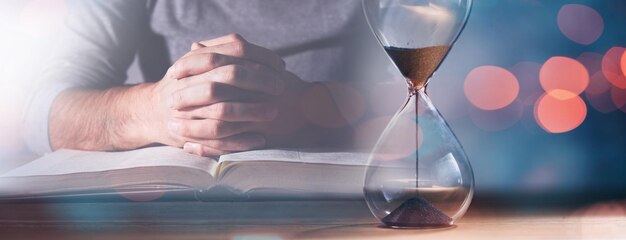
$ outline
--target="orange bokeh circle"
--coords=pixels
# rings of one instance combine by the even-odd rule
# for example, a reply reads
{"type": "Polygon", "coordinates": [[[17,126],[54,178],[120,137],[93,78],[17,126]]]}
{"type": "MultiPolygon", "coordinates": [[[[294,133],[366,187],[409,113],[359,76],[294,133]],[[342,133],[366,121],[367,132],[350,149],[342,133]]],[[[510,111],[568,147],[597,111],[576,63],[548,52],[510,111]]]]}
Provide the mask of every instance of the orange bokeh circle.
{"type": "Polygon", "coordinates": [[[587,93],[594,94],[600,94],[608,92],[613,86],[612,85],[605,77],[603,73],[601,71],[592,75],[590,82],[586,90],[587,93]]]}
{"type": "Polygon", "coordinates": [[[545,62],[540,71],[540,75],[539,77],[541,85],[546,92],[560,89],[569,91],[577,95],[583,92],[587,87],[589,83],[589,73],[585,66],[575,59],[557,56],[549,59],[545,62]]]}
{"type": "Polygon", "coordinates": [[[623,70],[622,63],[623,55],[626,53],[626,49],[621,47],[614,47],[609,49],[605,55],[602,61],[602,71],[608,81],[612,83],[616,87],[622,89],[626,89],[626,76],[623,70]]]}
{"type": "Polygon", "coordinates": [[[557,18],[557,23],[559,28],[564,35],[571,40],[579,44],[588,45],[593,43],[599,39],[604,32],[605,25],[603,17],[597,11],[590,7],[580,4],[567,4],[560,9],[557,18]]]}
{"type": "Polygon", "coordinates": [[[467,75],[464,84],[464,91],[466,96],[471,103],[478,108],[484,110],[495,110],[503,108],[512,103],[518,96],[520,87],[517,78],[509,71],[503,68],[495,66],[482,66],[474,69],[467,75]]]}
{"type": "Polygon", "coordinates": [[[556,90],[545,94],[537,101],[534,112],[537,123],[545,130],[550,133],[564,133],[573,130],[582,124],[587,114],[587,108],[584,102],[577,94],[563,90],[556,90]]]}
{"type": "Polygon", "coordinates": [[[616,108],[620,109],[622,111],[626,112],[626,89],[622,89],[614,87],[613,87],[610,92],[611,98],[616,108]]]}
{"type": "MultiPolygon", "coordinates": [[[[588,105],[592,107],[601,113],[609,113],[614,111],[618,109],[616,107],[612,98],[610,89],[608,91],[600,93],[595,93],[588,91],[585,92],[586,102],[587,100],[588,105]]],[[[610,86],[612,87],[611,88],[616,88],[614,87],[610,86]]]]}
{"type": "Polygon", "coordinates": [[[621,62],[621,68],[622,72],[626,78],[626,51],[624,51],[623,55],[622,53],[621,62]]]}

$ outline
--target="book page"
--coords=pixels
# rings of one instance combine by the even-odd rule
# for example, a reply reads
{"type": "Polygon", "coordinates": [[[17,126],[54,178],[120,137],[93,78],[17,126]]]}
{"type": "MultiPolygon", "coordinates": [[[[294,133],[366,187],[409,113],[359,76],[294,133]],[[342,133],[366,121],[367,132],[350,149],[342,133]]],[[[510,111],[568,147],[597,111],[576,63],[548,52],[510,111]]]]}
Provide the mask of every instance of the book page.
{"type": "Polygon", "coordinates": [[[219,160],[220,166],[217,178],[217,185],[226,187],[234,192],[240,192],[246,197],[252,199],[351,199],[361,198],[363,194],[363,182],[365,170],[369,156],[369,152],[361,151],[350,152],[331,150],[272,149],[270,150],[258,150],[222,155],[219,160]]]}
{"type": "Polygon", "coordinates": [[[170,147],[152,147],[135,150],[122,152],[97,152],[70,150],[59,150],[44,156],[22,166],[0,175],[0,178],[7,177],[17,177],[40,176],[61,175],[94,172],[101,172],[143,167],[166,167],[171,166],[182,167],[200,170],[211,174],[215,172],[217,165],[214,159],[206,158],[186,153],[181,149],[170,147]]]}
{"type": "Polygon", "coordinates": [[[342,165],[355,165],[362,166],[366,165],[369,156],[369,152],[361,151],[348,152],[344,151],[320,150],[305,150],[270,149],[266,150],[256,150],[237,153],[227,154],[220,157],[219,162],[225,162],[236,161],[240,162],[247,161],[272,161],[295,162],[325,164],[342,165]]]}

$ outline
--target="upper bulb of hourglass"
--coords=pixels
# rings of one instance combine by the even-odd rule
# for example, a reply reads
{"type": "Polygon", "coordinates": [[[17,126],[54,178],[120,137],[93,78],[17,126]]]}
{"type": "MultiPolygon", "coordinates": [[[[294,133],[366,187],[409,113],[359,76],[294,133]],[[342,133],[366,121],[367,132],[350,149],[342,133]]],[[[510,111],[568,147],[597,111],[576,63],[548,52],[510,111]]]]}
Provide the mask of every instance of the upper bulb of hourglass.
{"type": "Polygon", "coordinates": [[[407,80],[412,90],[418,90],[424,87],[445,57],[464,26],[470,11],[471,0],[363,0],[363,5],[367,20],[372,30],[383,47],[398,69],[407,80]]]}
{"type": "Polygon", "coordinates": [[[470,11],[471,0],[363,0],[364,10],[371,28],[395,65],[407,81],[410,90],[406,102],[392,119],[380,137],[372,151],[366,171],[364,191],[366,201],[372,213],[386,225],[392,227],[438,227],[451,225],[465,213],[471,201],[474,186],[472,169],[461,145],[443,118],[425,93],[425,88],[430,78],[444,59],[463,27],[470,11]]]}

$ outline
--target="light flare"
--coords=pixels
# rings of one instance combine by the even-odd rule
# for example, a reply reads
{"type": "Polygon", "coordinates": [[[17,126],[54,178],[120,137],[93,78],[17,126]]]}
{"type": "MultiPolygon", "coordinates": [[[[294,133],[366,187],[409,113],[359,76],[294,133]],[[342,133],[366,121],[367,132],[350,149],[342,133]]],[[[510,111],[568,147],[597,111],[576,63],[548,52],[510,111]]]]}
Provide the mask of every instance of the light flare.
{"type": "Polygon", "coordinates": [[[35,37],[41,37],[48,36],[60,27],[63,23],[67,14],[67,6],[65,0],[32,0],[27,3],[20,13],[20,24],[23,32],[35,37]]]}
{"type": "Polygon", "coordinates": [[[622,89],[614,87],[613,87],[610,94],[611,96],[611,98],[616,108],[620,109],[621,111],[626,112],[626,89],[622,89]]]}
{"type": "Polygon", "coordinates": [[[622,72],[626,78],[626,52],[625,50],[623,54],[622,55],[620,63],[621,61],[621,68],[622,72]]]}
{"type": "Polygon", "coordinates": [[[426,6],[419,6],[401,5],[401,7],[408,10],[425,17],[432,18],[440,20],[448,20],[452,19],[453,16],[451,12],[447,9],[437,5],[433,3],[430,3],[426,6]]]}
{"type": "Polygon", "coordinates": [[[537,123],[546,131],[550,133],[564,133],[575,129],[583,123],[587,114],[587,108],[584,101],[576,94],[565,90],[556,90],[545,94],[537,101],[534,112],[537,123]]]}
{"type": "Polygon", "coordinates": [[[586,90],[587,93],[596,94],[601,94],[607,92],[611,89],[612,85],[604,76],[605,75],[601,72],[596,72],[598,73],[593,74],[590,81],[589,85],[586,90]]]}
{"type": "Polygon", "coordinates": [[[602,61],[602,71],[606,78],[610,82],[616,87],[623,89],[626,89],[626,76],[622,70],[621,63],[622,56],[626,53],[626,48],[618,47],[613,47],[606,52],[602,61]]]}
{"type": "Polygon", "coordinates": [[[542,66],[539,77],[541,85],[546,92],[550,92],[556,90],[565,90],[578,95],[586,89],[589,83],[589,73],[585,66],[576,60],[571,58],[558,56],[548,59],[542,66]]]}
{"type": "Polygon", "coordinates": [[[464,84],[464,91],[466,96],[471,103],[478,108],[484,110],[495,110],[503,108],[512,103],[518,96],[520,87],[517,78],[510,72],[503,68],[495,66],[482,66],[476,68],[469,73],[466,78],[464,84]]]}
{"type": "Polygon", "coordinates": [[[567,4],[562,7],[559,12],[557,17],[557,21],[559,29],[566,37],[575,42],[584,45],[588,45],[597,41],[602,35],[604,31],[604,18],[595,10],[587,6],[579,4],[567,4]]]}

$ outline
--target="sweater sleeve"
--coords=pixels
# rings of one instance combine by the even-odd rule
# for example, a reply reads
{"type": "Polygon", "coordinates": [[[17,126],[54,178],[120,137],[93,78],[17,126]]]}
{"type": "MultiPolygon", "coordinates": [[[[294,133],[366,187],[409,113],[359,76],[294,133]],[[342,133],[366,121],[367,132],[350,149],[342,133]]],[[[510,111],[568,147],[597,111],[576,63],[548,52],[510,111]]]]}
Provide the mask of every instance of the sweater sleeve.
{"type": "Polygon", "coordinates": [[[64,27],[50,44],[50,53],[48,58],[40,63],[41,67],[35,77],[35,83],[24,117],[26,144],[33,153],[42,154],[52,152],[48,132],[50,110],[57,95],[63,91],[72,88],[104,89],[122,85],[126,80],[126,71],[132,62],[137,50],[141,34],[147,30],[148,20],[147,1],[107,0],[100,1],[84,0],[67,0],[68,10],[64,27]]]}

